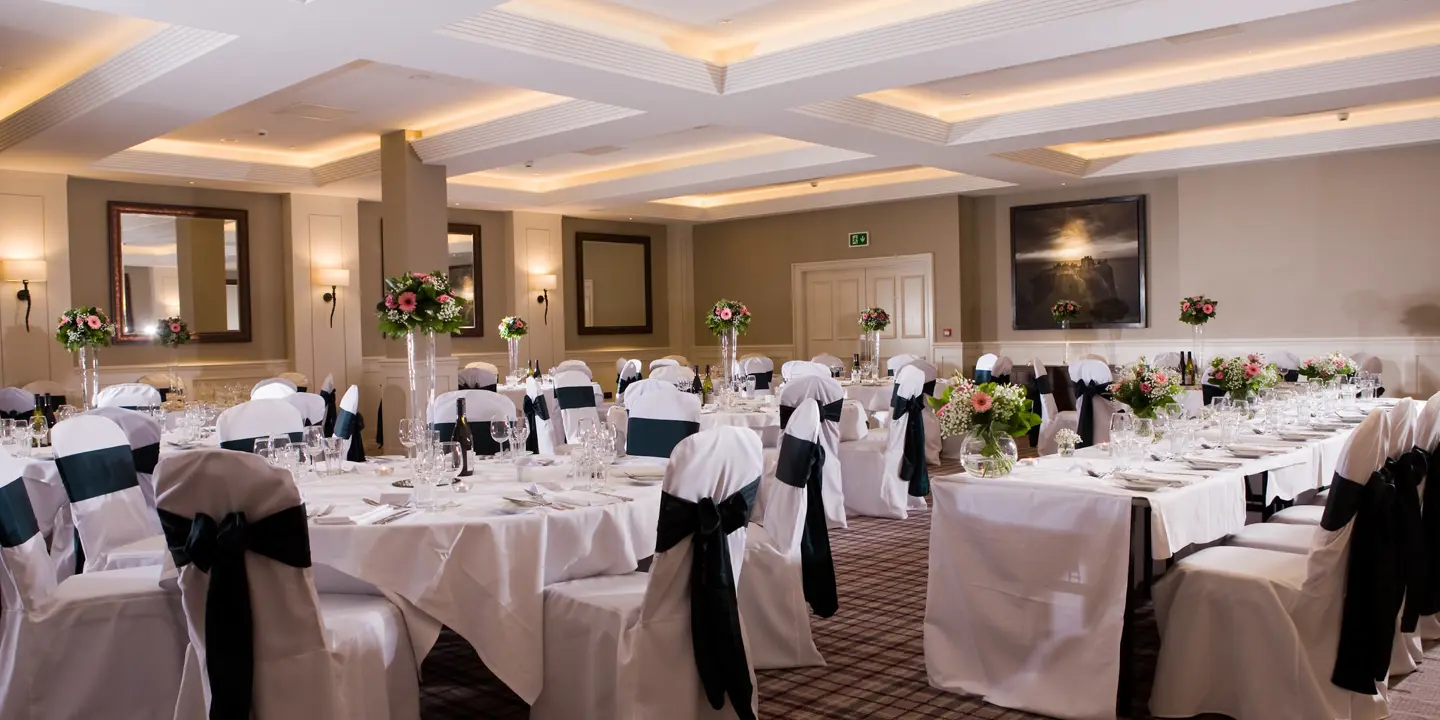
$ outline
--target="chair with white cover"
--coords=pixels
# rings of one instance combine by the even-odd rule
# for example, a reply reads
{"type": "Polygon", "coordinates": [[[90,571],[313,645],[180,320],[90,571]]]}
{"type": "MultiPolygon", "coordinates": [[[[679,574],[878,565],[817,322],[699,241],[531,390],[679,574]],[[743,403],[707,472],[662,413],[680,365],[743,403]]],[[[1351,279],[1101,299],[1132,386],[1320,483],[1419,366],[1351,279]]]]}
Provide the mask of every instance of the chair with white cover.
{"type": "MultiPolygon", "coordinates": [[[[852,472],[852,467],[862,467],[858,463],[852,466],[850,452],[842,443],[841,450],[844,482],[843,493],[847,510],[856,515],[901,519],[907,518],[909,510],[925,509],[925,496],[929,494],[929,481],[925,453],[926,428],[923,419],[926,397],[923,392],[924,374],[918,367],[904,367],[896,377],[889,428],[882,434],[884,453],[878,472],[852,472]]],[[[875,441],[867,440],[860,447],[875,441]]]]}
{"type": "Polygon", "coordinates": [[[757,355],[753,355],[743,359],[739,362],[741,375],[754,378],[754,390],[747,395],[754,398],[774,394],[772,389],[774,370],[774,363],[770,358],[757,355]]]}
{"type": "Polygon", "coordinates": [[[552,412],[547,397],[536,378],[531,377],[525,381],[526,395],[523,401],[522,410],[529,429],[526,445],[527,450],[542,455],[552,455],[556,453],[556,448],[564,442],[562,426],[559,416],[552,412]]]}
{"type": "Polygon", "coordinates": [[[96,404],[100,407],[120,407],[130,409],[146,408],[159,406],[162,401],[159,391],[154,387],[141,383],[122,383],[104,387],[97,393],[96,404]]]}
{"type": "Polygon", "coordinates": [[[656,550],[650,572],[572,580],[544,588],[544,688],[531,710],[531,720],[714,720],[756,717],[758,697],[734,594],[746,555],[747,523],[764,468],[760,438],[746,428],[722,426],[691,436],[676,446],[664,482],[656,550]],[[692,592],[691,583],[700,567],[710,592],[692,592]],[[718,511],[719,523],[702,529],[701,516],[718,511]]]}
{"type": "MultiPolygon", "coordinates": [[[[921,413],[922,419],[925,424],[925,457],[928,464],[939,464],[943,443],[938,418],[933,409],[927,403],[923,408],[921,413]]],[[[925,380],[921,390],[925,396],[931,397],[935,395],[938,372],[937,367],[923,359],[914,361],[911,365],[922,371],[925,380]]],[[[1008,359],[1000,358],[1007,364],[1003,366],[1006,373],[1004,377],[1008,382],[1010,368],[1008,359]]]]}
{"type": "Polygon", "coordinates": [[[637,398],[650,394],[671,391],[678,391],[674,384],[654,379],[647,378],[642,380],[638,380],[628,386],[623,398],[624,404],[632,401],[637,398]]]}
{"type": "Polygon", "coordinates": [[[259,381],[252,389],[251,400],[265,399],[279,399],[299,391],[293,381],[283,378],[277,377],[259,381]]]}
{"type": "Polygon", "coordinates": [[[650,379],[669,383],[673,385],[680,383],[691,384],[695,377],[695,373],[690,368],[676,365],[674,366],[661,366],[653,369],[650,375],[650,379]]]}
{"type": "Polygon", "coordinates": [[[285,372],[276,377],[287,380],[295,386],[298,392],[308,392],[309,380],[305,374],[296,372],[285,372]]]}
{"type": "Polygon", "coordinates": [[[663,357],[652,361],[649,365],[649,369],[653,376],[653,373],[657,368],[669,366],[679,366],[680,364],[677,360],[667,357],[663,357]]]}
{"type": "Polygon", "coordinates": [[[337,406],[333,374],[327,374],[322,383],[319,394],[325,405],[325,419],[323,423],[323,433],[325,437],[333,437],[337,414],[337,406]]]}
{"type": "Polygon", "coordinates": [[[820,354],[811,358],[811,362],[822,365],[830,369],[832,377],[838,377],[846,372],[847,363],[836,356],[829,354],[820,354]]]}
{"type": "Polygon", "coordinates": [[[498,391],[498,375],[495,371],[488,368],[479,367],[471,368],[467,367],[458,373],[458,384],[460,389],[470,389],[498,391]]]}
{"type": "Polygon", "coordinates": [[[1273,354],[1267,354],[1265,359],[1275,364],[1280,372],[1284,381],[1289,382],[1294,382],[1298,380],[1299,375],[1298,370],[1301,363],[1300,359],[1293,353],[1288,351],[1281,351],[1273,354]]]}
{"type": "Polygon", "coordinates": [[[682,366],[687,366],[692,365],[686,357],[686,356],[678,354],[670,354],[661,359],[673,360],[678,364],[682,366]]]}
{"type": "Polygon", "coordinates": [[[581,372],[565,371],[555,374],[553,392],[564,430],[567,443],[578,442],[582,428],[586,423],[598,424],[600,420],[595,392],[590,378],[581,372]]]}
{"type": "Polygon", "coordinates": [[[306,392],[297,392],[281,399],[292,405],[299,411],[306,426],[323,425],[326,414],[326,407],[324,398],[318,394],[306,392]]]}
{"type": "Polygon", "coordinates": [[[214,449],[202,449],[166,457],[157,469],[160,510],[175,563],[190,643],[175,718],[203,717],[208,709],[229,711],[222,716],[302,720],[337,718],[404,720],[419,718],[417,666],[403,613],[387,599],[372,595],[317,595],[312,573],[305,508],[290,473],[255,456],[214,449]],[[241,522],[245,532],[230,533],[241,522]]]}
{"type": "Polygon", "coordinates": [[[162,430],[160,423],[153,417],[146,413],[119,407],[99,407],[86,412],[85,415],[94,415],[107,418],[117,424],[124,433],[130,446],[132,458],[140,487],[150,509],[155,507],[154,481],[153,474],[159,458],[162,430]]]}
{"type": "MultiPolygon", "coordinates": [[[[668,458],[680,442],[699,431],[701,399],[693,394],[682,392],[660,381],[648,380],[630,386],[625,407],[627,415],[626,453],[632,456],[668,458]]],[[[759,435],[745,429],[758,439],[759,435]]]]}
{"type": "Polygon", "coordinates": [[[489,426],[492,421],[515,421],[517,417],[516,409],[512,400],[495,392],[483,390],[459,390],[442,393],[433,400],[429,409],[429,420],[431,427],[437,431],[442,442],[452,440],[458,416],[457,400],[464,399],[467,423],[471,426],[475,455],[494,455],[500,452],[503,446],[492,437],[489,426]]]}
{"type": "Polygon", "coordinates": [[[571,359],[560,362],[556,367],[556,372],[572,371],[584,373],[588,378],[593,379],[593,372],[585,362],[577,359],[571,359]]]}
{"type": "Polygon", "coordinates": [[[19,388],[13,387],[0,388],[0,417],[14,419],[24,419],[32,415],[35,407],[35,399],[33,395],[19,388]]]}
{"type": "Polygon", "coordinates": [[[894,356],[886,360],[886,371],[888,376],[898,376],[899,370],[921,359],[919,356],[907,353],[894,356]]]}
{"type": "Polygon", "coordinates": [[[21,389],[33,397],[37,395],[48,395],[59,404],[63,404],[71,390],[62,384],[51,380],[37,380],[26,384],[21,389]]]}
{"type": "Polygon", "coordinates": [[[1390,661],[1400,604],[1386,607],[1401,592],[1383,579],[1398,577],[1396,548],[1388,542],[1388,509],[1381,498],[1391,487],[1383,473],[1388,443],[1383,414],[1373,411],[1350,436],[1339,456],[1326,518],[1307,555],[1227,546],[1205,549],[1179,561],[1154,587],[1154,605],[1161,639],[1150,709],[1154,717],[1190,717],[1213,712],[1242,720],[1309,720],[1313,718],[1372,720],[1389,716],[1384,678],[1390,661]]]}
{"type": "Polygon", "coordinates": [[[160,588],[161,566],[88,572],[58,581],[22,477],[26,460],[0,455],[0,669],[0,718],[173,718],[187,640],[174,592],[160,588]]]}
{"type": "Polygon", "coordinates": [[[255,439],[286,435],[293,443],[303,440],[304,419],[296,408],[284,400],[274,399],[258,399],[239,404],[222,412],[216,420],[216,434],[220,441],[221,448],[247,453],[253,452],[255,439]]]}
{"type": "Polygon", "coordinates": [[[617,403],[623,404],[627,388],[633,383],[641,380],[641,362],[637,359],[622,360],[617,365],[617,376],[615,398],[617,403]]]}
{"type": "Polygon", "coordinates": [[[1005,384],[1009,383],[1013,365],[1012,361],[1007,357],[988,353],[983,355],[977,360],[973,376],[973,380],[977,383],[994,382],[1005,384]]]}
{"type": "Polygon", "coordinates": [[[1062,428],[1078,432],[1078,412],[1073,410],[1059,411],[1051,385],[1050,378],[1043,362],[1037,358],[1032,361],[1035,387],[1039,400],[1039,412],[1041,420],[1038,436],[1037,450],[1040,455],[1049,455],[1058,453],[1058,444],[1055,440],[1055,434],[1062,428]]]}
{"type": "Polygon", "coordinates": [[[341,399],[336,417],[333,435],[344,439],[346,447],[346,460],[353,462],[361,462],[365,461],[364,443],[362,434],[365,424],[358,407],[360,398],[358,386],[351,385],[341,399]]]}
{"type": "Polygon", "coordinates": [[[846,528],[843,468],[839,449],[842,438],[841,426],[844,419],[845,391],[834,378],[822,376],[803,376],[788,383],[782,388],[779,400],[780,426],[785,429],[797,410],[807,405],[816,405],[820,412],[820,442],[824,451],[823,460],[824,481],[821,486],[824,511],[829,528],[846,528]]]}
{"type": "Polygon", "coordinates": [[[1159,368],[1166,368],[1178,371],[1182,369],[1182,359],[1180,353],[1176,351],[1168,351],[1156,355],[1152,362],[1153,366],[1159,368]]]}
{"type": "Polygon", "coordinates": [[[824,661],[814,643],[809,620],[811,609],[820,617],[832,617],[838,608],[835,575],[823,502],[825,448],[821,439],[821,404],[804,400],[789,416],[774,473],[761,480],[760,517],[752,519],[746,541],[744,570],[737,593],[752,665],[758,669],[788,668],[824,665],[824,661]]]}
{"type": "Polygon", "coordinates": [[[110,553],[159,534],[160,526],[153,507],[140,486],[130,442],[119,424],[105,417],[86,413],[56,424],[51,432],[56,465],[68,497],[70,514],[80,544],[77,552],[68,528],[63,532],[57,524],[54,555],[60,563],[68,563],[72,557],[83,557],[83,572],[110,569],[110,553]]]}
{"type": "Polygon", "coordinates": [[[1086,357],[1069,365],[1069,374],[1074,390],[1077,415],[1077,432],[1081,438],[1077,447],[1087,447],[1108,442],[1110,418],[1120,407],[1118,403],[1107,397],[1109,385],[1114,381],[1110,367],[1101,360],[1086,357]]]}
{"type": "Polygon", "coordinates": [[[784,363],[781,368],[782,379],[787,382],[799,377],[809,376],[820,377],[833,377],[829,367],[817,362],[796,360],[784,363]]]}

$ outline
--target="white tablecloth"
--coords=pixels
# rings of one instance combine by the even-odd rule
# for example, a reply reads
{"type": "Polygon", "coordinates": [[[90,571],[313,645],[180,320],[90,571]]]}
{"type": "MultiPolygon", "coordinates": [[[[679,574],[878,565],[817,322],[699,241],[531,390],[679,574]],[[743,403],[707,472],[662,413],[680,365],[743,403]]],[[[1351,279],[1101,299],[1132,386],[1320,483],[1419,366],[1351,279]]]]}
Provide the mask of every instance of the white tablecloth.
{"type": "MultiPolygon", "coordinates": [[[[1113,468],[1104,449],[1088,447],[1071,459],[1048,455],[1032,465],[1019,465],[1009,477],[986,479],[957,475],[934,478],[929,582],[924,642],[929,680],[936,687],[979,696],[1001,706],[1064,718],[1113,718],[1130,553],[1131,505],[1150,507],[1152,557],[1163,560],[1186,546],[1220,540],[1245,524],[1244,476],[1269,471],[1291,484],[1282,492],[1317,487],[1327,466],[1333,472],[1334,456],[1347,433],[1297,446],[1290,452],[1247,461],[1237,468],[1190,480],[1184,487],[1145,492],[1128,490],[1070,469],[1079,462],[1103,473],[1113,468]]],[[[1178,469],[1181,465],[1149,463],[1155,470],[1178,469]]]]}

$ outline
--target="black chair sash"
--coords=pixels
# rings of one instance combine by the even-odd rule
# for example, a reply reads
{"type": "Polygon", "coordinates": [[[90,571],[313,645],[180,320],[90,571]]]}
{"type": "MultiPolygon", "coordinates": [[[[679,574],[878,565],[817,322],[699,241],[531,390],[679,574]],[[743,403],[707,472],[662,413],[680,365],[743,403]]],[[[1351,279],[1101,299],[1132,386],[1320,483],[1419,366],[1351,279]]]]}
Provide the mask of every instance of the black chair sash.
{"type": "Polygon", "coordinates": [[[72,504],[139,486],[131,450],[128,446],[113,446],[70,455],[57,456],[55,461],[69,500],[72,504]]]}
{"type": "Polygon", "coordinates": [[[583,386],[555,387],[554,392],[559,410],[577,409],[596,406],[593,388],[588,385],[583,386]]]}
{"type": "Polygon", "coordinates": [[[498,392],[498,382],[487,385],[482,386],[478,388],[479,390],[493,392],[498,392]]]}
{"type": "Polygon", "coordinates": [[[1397,616],[1401,607],[1402,587],[1393,516],[1396,491],[1390,472],[1378,469],[1364,485],[1335,474],[1320,527],[1332,533],[1352,522],[1339,640],[1331,681],[1337,687],[1364,695],[1374,695],[1377,683],[1384,680],[1388,672],[1397,616]]]}
{"type": "Polygon", "coordinates": [[[168,547],[177,569],[192,564],[210,577],[205,603],[206,671],[211,691],[209,720],[249,720],[253,703],[254,629],[245,552],[253,552],[295,568],[310,568],[311,560],[305,508],[303,504],[284,509],[251,524],[242,512],[231,512],[218,521],[202,512],[191,519],[159,508],[158,512],[168,547]]]}
{"type": "Polygon", "coordinates": [[[23,478],[17,478],[0,488],[0,547],[11,548],[18,546],[28,541],[39,533],[39,526],[23,478]]]}
{"type": "Polygon", "coordinates": [[[926,395],[920,394],[909,400],[899,396],[897,392],[892,398],[892,428],[895,421],[908,415],[903,443],[903,455],[900,471],[900,478],[908,483],[908,494],[914,497],[923,497],[929,495],[928,469],[925,457],[925,432],[923,418],[923,411],[926,406],[926,395]]]}
{"type": "MultiPolygon", "coordinates": [[[[814,401],[819,405],[822,421],[838,423],[842,418],[844,398],[822,405],[817,397],[814,401]]],[[[781,405],[779,409],[780,429],[785,429],[788,425],[788,421],[797,408],[789,406],[781,405]]]]}
{"type": "Polygon", "coordinates": [[[747,373],[748,376],[755,378],[755,390],[761,390],[770,389],[773,382],[773,370],[771,371],[757,372],[747,373]]]}
{"type": "Polygon", "coordinates": [[[156,388],[160,395],[161,402],[163,403],[169,400],[169,396],[171,391],[169,388],[156,388]]]}
{"type": "Polygon", "coordinates": [[[308,392],[308,386],[297,386],[296,389],[297,393],[303,393],[308,392]]]}
{"type": "Polygon", "coordinates": [[[1422,500],[1425,511],[1422,516],[1426,566],[1426,583],[1419,608],[1421,614],[1427,615],[1440,613],[1440,471],[1434,458],[1427,453],[1427,479],[1422,500]]]}
{"type": "Polygon", "coordinates": [[[1298,369],[1293,369],[1289,370],[1284,370],[1281,375],[1284,382],[1292,382],[1290,383],[1298,382],[1299,378],[1299,373],[1298,369]]]}
{"type": "Polygon", "coordinates": [[[542,394],[537,397],[525,396],[523,400],[523,410],[529,429],[529,434],[526,440],[526,451],[538,454],[539,450],[538,439],[539,431],[536,419],[550,421],[550,415],[547,402],[542,394]]]}
{"type": "Polygon", "coordinates": [[[359,434],[363,429],[363,422],[358,413],[341,408],[336,416],[333,427],[333,434],[347,440],[359,434]]]}
{"type": "MultiPolygon", "coordinates": [[[[361,413],[350,413],[342,410],[342,415],[349,414],[352,418],[347,425],[351,428],[347,442],[346,460],[350,462],[363,463],[366,459],[362,433],[365,428],[365,422],[361,413]]],[[[339,423],[337,418],[337,429],[339,423]]]]}
{"type": "MultiPolygon", "coordinates": [[[[252,437],[222,441],[219,446],[223,449],[248,453],[254,453],[254,443],[261,437],[252,437]]],[[[303,432],[291,432],[286,435],[292,443],[299,443],[303,441],[303,432]]]]}
{"type": "Polygon", "coordinates": [[[627,438],[627,454],[636,456],[657,457],[669,457],[677,444],[686,438],[699,432],[699,423],[690,421],[636,417],[632,417],[628,419],[627,438]]]}
{"type": "Polygon", "coordinates": [[[1214,399],[1225,395],[1226,391],[1218,386],[1208,383],[1201,385],[1203,404],[1207,406],[1211,404],[1214,399]]]}
{"type": "Polygon", "coordinates": [[[928,380],[922,386],[922,395],[928,397],[934,397],[937,382],[934,380],[928,380]]]}
{"type": "Polygon", "coordinates": [[[325,406],[325,419],[322,426],[324,436],[328,438],[333,436],[337,422],[337,413],[336,396],[335,391],[322,391],[319,394],[324,402],[325,406]]]}
{"type": "Polygon", "coordinates": [[[806,491],[805,522],[801,541],[802,583],[805,598],[816,615],[829,618],[839,609],[835,573],[822,494],[823,468],[826,456],[823,445],[787,435],[782,440],[776,472],[778,481],[806,491]]]}
{"type": "Polygon", "coordinates": [[[993,382],[993,374],[991,370],[987,370],[976,368],[973,374],[973,381],[977,384],[989,382],[993,382]]]}
{"type": "Polygon", "coordinates": [[[633,383],[642,379],[641,375],[636,375],[629,377],[623,377],[617,374],[617,384],[616,397],[618,398],[622,396],[627,388],[633,383]]]}
{"type": "Polygon", "coordinates": [[[160,446],[158,442],[153,444],[131,449],[131,453],[136,472],[140,474],[153,474],[158,463],[160,451],[160,446]]]}
{"type": "Polygon", "coordinates": [[[377,424],[375,438],[376,446],[384,447],[384,437],[383,430],[384,426],[383,415],[383,401],[377,405],[377,414],[376,412],[377,424]]]}
{"type": "Polygon", "coordinates": [[[1073,385],[1075,393],[1075,400],[1078,413],[1077,434],[1081,437],[1077,447],[1088,447],[1094,444],[1094,411],[1092,399],[1099,397],[1110,398],[1109,384],[1092,381],[1075,381],[1073,385]]]}
{"type": "MultiPolygon", "coordinates": [[[[1027,397],[1032,403],[1032,408],[1042,408],[1042,395],[1053,394],[1051,380],[1048,374],[1042,374],[1032,378],[1030,383],[1027,387],[1027,397]]],[[[1030,444],[1032,448],[1038,447],[1040,425],[1035,425],[1028,434],[1030,444]]]]}
{"type": "Polygon", "coordinates": [[[1427,459],[1423,451],[1412,449],[1397,459],[1387,463],[1395,483],[1394,523],[1404,603],[1401,615],[1401,631],[1409,633],[1416,632],[1427,585],[1427,558],[1420,492],[1420,486],[1426,477],[1427,459]]]}
{"type": "Polygon", "coordinates": [[[31,410],[0,411],[0,419],[13,419],[26,420],[32,418],[35,411],[31,410]]]}
{"type": "Polygon", "coordinates": [[[726,696],[741,720],[755,720],[751,705],[753,689],[736,600],[736,587],[726,536],[747,525],[760,483],[757,479],[719,502],[707,497],[695,502],[662,493],[657,536],[656,552],[666,552],[687,536],[692,538],[692,562],[690,574],[691,630],[695,664],[709,703],[713,709],[722,709],[726,696]]]}

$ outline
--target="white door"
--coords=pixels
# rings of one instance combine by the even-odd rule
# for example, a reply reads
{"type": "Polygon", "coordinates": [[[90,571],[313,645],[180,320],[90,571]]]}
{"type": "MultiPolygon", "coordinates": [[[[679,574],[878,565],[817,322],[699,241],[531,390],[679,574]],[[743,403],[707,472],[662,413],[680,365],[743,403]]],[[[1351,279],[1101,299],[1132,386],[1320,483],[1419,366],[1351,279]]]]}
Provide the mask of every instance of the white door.
{"type": "Polygon", "coordinates": [[[798,355],[806,359],[825,352],[847,360],[860,351],[858,315],[863,308],[877,306],[890,313],[893,322],[881,335],[881,351],[884,358],[907,352],[929,359],[932,347],[932,258],[928,254],[887,259],[831,262],[797,265],[799,283],[798,292],[798,355]]]}

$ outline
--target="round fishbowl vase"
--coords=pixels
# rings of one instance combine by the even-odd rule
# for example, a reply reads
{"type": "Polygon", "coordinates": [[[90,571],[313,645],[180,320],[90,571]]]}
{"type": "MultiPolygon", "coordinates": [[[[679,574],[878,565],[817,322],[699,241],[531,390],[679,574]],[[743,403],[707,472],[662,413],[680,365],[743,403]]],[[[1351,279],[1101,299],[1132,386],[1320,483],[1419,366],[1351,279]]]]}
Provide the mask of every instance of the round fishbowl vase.
{"type": "Polygon", "coordinates": [[[1018,448],[1013,438],[1003,433],[994,433],[982,431],[973,431],[965,436],[960,457],[964,468],[971,476],[990,478],[1007,476],[1011,472],[1018,458],[1018,448]]]}

